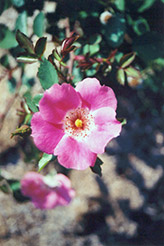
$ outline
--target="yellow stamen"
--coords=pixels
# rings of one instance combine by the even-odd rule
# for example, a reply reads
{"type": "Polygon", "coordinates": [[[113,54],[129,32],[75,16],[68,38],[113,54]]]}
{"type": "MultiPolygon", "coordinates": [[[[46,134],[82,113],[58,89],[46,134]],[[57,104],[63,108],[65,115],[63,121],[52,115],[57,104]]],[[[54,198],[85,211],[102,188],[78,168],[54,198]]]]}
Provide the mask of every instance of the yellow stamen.
{"type": "Polygon", "coordinates": [[[78,119],[76,119],[75,124],[76,127],[80,128],[84,125],[83,124],[82,120],[78,119]]]}

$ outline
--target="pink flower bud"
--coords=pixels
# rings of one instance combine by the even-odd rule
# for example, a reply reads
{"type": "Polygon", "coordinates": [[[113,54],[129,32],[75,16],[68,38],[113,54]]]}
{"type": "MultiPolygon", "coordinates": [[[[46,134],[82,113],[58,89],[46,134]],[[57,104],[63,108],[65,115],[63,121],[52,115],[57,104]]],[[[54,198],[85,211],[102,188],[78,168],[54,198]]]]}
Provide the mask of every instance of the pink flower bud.
{"type": "Polygon", "coordinates": [[[32,202],[36,208],[43,209],[51,209],[56,207],[57,206],[64,206],[69,204],[74,197],[75,196],[75,192],[71,187],[71,183],[69,179],[64,175],[62,174],[58,174],[53,177],[51,177],[52,180],[50,185],[42,175],[38,173],[34,172],[28,172],[23,178],[21,181],[21,188],[23,195],[24,195],[31,198],[32,202]]]}

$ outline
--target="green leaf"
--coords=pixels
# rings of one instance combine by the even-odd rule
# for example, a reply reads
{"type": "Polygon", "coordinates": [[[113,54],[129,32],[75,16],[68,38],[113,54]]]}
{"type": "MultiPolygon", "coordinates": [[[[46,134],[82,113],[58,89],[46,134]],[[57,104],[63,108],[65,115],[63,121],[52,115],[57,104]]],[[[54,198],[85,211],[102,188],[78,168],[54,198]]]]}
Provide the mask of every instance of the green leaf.
{"type": "Polygon", "coordinates": [[[22,126],[18,128],[12,133],[11,134],[11,138],[15,137],[13,136],[18,136],[25,137],[30,135],[31,133],[31,129],[29,125],[22,125],[22,126]]]}
{"type": "Polygon", "coordinates": [[[32,41],[23,33],[18,30],[17,29],[16,35],[16,39],[20,46],[26,50],[29,54],[35,54],[34,49],[34,47],[32,41]]]}
{"type": "Polygon", "coordinates": [[[20,14],[19,15],[16,21],[16,29],[18,29],[25,34],[27,34],[27,13],[28,12],[24,11],[20,14]]]}
{"type": "Polygon", "coordinates": [[[123,11],[125,10],[125,1],[123,0],[115,0],[114,3],[118,10],[123,11]]]}
{"type": "Polygon", "coordinates": [[[17,44],[14,33],[8,29],[5,25],[1,24],[0,25],[0,48],[4,49],[8,49],[13,48],[17,46],[17,44]]]}
{"type": "Polygon", "coordinates": [[[149,31],[150,31],[149,25],[146,19],[145,19],[141,17],[137,20],[135,21],[133,21],[133,27],[134,31],[138,34],[136,35],[141,35],[149,31]]]}
{"type": "Polygon", "coordinates": [[[43,153],[43,155],[41,159],[39,161],[38,166],[38,170],[39,172],[50,162],[48,161],[52,161],[51,160],[53,156],[54,155],[48,155],[50,154],[43,153]]]}
{"type": "Polygon", "coordinates": [[[90,45],[92,45],[99,44],[102,40],[102,36],[97,34],[96,35],[92,35],[89,39],[89,41],[88,41],[90,45]]]}
{"type": "Polygon", "coordinates": [[[10,92],[13,92],[11,93],[15,92],[15,90],[17,82],[15,78],[13,77],[12,77],[8,80],[8,84],[10,92]]]}
{"type": "Polygon", "coordinates": [[[145,63],[150,63],[151,61],[164,56],[164,36],[159,33],[152,32],[148,32],[138,37],[133,40],[133,49],[138,55],[145,63]]]}
{"type": "Polygon", "coordinates": [[[127,122],[126,118],[117,118],[117,120],[121,122],[122,126],[126,124],[127,124],[127,122]]]}
{"type": "Polygon", "coordinates": [[[38,59],[37,55],[33,54],[23,53],[17,57],[17,61],[19,62],[28,63],[29,64],[34,63],[38,61],[38,59]]]}
{"type": "Polygon", "coordinates": [[[97,64],[93,64],[92,67],[85,71],[86,75],[89,77],[91,77],[95,75],[97,71],[96,70],[97,64]]]}
{"type": "Polygon", "coordinates": [[[44,94],[39,94],[35,96],[32,101],[33,101],[33,102],[38,108],[39,105],[39,101],[42,99],[43,95],[44,94]]]}
{"type": "Polygon", "coordinates": [[[47,38],[43,37],[39,39],[38,39],[35,46],[35,53],[39,56],[37,57],[41,57],[43,54],[46,48],[46,44],[47,38]]]}
{"type": "Polygon", "coordinates": [[[88,53],[92,56],[93,55],[98,52],[100,48],[99,44],[96,44],[92,45],[86,44],[83,48],[83,53],[84,55],[88,53]]]}
{"type": "Polygon", "coordinates": [[[128,66],[134,61],[136,54],[133,52],[129,52],[131,53],[126,54],[121,58],[120,62],[119,66],[120,64],[120,67],[124,68],[128,66]]]}
{"type": "Polygon", "coordinates": [[[123,85],[125,84],[125,73],[123,69],[119,69],[117,72],[117,79],[120,84],[123,85]]]}
{"type": "Polygon", "coordinates": [[[41,64],[39,68],[38,73],[37,75],[39,79],[43,89],[45,90],[49,88],[54,84],[58,83],[58,75],[55,68],[54,67],[49,61],[45,59],[41,64]]]}
{"type": "Polygon", "coordinates": [[[144,0],[143,3],[138,10],[138,12],[142,13],[143,12],[147,9],[151,7],[155,2],[157,0],[144,0]]]}
{"type": "Polygon", "coordinates": [[[43,36],[45,28],[45,17],[43,12],[40,12],[35,18],[33,26],[34,33],[39,37],[43,36]]]}
{"type": "Polygon", "coordinates": [[[24,4],[25,3],[24,0],[11,0],[13,5],[16,7],[22,7],[24,4]]]}
{"type": "Polygon", "coordinates": [[[9,58],[8,55],[3,55],[0,59],[0,64],[8,69],[10,68],[9,58]]]}
{"type": "Polygon", "coordinates": [[[76,86],[77,82],[77,81],[81,81],[82,79],[82,73],[80,68],[78,66],[77,68],[77,63],[76,60],[73,68],[73,76],[74,74],[73,78],[73,82],[76,86]]]}
{"type": "Polygon", "coordinates": [[[26,92],[24,95],[25,100],[28,106],[31,110],[33,112],[38,112],[38,109],[34,102],[32,100],[31,93],[30,92],[26,92]]]}
{"type": "Polygon", "coordinates": [[[16,180],[8,180],[9,185],[12,191],[15,191],[20,189],[21,185],[20,186],[20,181],[16,180]]]}
{"type": "Polygon", "coordinates": [[[103,163],[103,162],[98,156],[95,163],[96,164],[92,167],[90,167],[92,171],[93,172],[97,174],[101,177],[102,175],[102,171],[101,166],[103,163]]]}
{"type": "Polygon", "coordinates": [[[108,21],[106,25],[103,25],[103,33],[109,45],[113,48],[119,47],[122,43],[124,38],[125,30],[125,20],[123,16],[124,15],[119,14],[115,14],[117,15],[111,17],[109,21],[108,21]]]}
{"type": "Polygon", "coordinates": [[[22,77],[22,84],[25,85],[31,89],[31,87],[35,84],[35,80],[32,76],[31,78],[28,77],[24,74],[22,77]]]}
{"type": "Polygon", "coordinates": [[[10,194],[11,192],[10,187],[7,182],[6,183],[2,183],[2,185],[0,182],[0,190],[6,194],[10,194]]]}
{"type": "Polygon", "coordinates": [[[131,67],[129,67],[124,70],[126,72],[127,76],[133,77],[136,78],[140,78],[141,76],[140,71],[135,68],[131,67]]]}

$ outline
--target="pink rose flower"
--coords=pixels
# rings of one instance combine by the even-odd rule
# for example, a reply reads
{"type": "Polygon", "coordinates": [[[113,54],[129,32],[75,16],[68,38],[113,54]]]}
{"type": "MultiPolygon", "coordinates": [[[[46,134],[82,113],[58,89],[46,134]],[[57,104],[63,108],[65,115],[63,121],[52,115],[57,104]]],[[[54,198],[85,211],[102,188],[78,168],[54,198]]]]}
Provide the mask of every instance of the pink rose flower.
{"type": "Polygon", "coordinates": [[[34,114],[31,122],[32,134],[35,143],[38,148],[45,153],[57,155],[60,164],[67,168],[82,170],[94,165],[98,154],[104,153],[105,147],[109,141],[118,136],[121,130],[121,123],[115,119],[117,102],[113,90],[106,86],[101,86],[99,82],[96,78],[88,78],[78,83],[75,90],[71,85],[64,83],[62,85],[56,84],[49,89],[45,91],[43,98],[40,100],[39,107],[40,112],[34,114]]]}
{"type": "Polygon", "coordinates": [[[46,176],[46,177],[42,176],[41,174],[34,172],[28,172],[23,178],[21,181],[21,190],[23,194],[24,195],[31,198],[32,202],[36,208],[43,209],[51,209],[56,207],[57,206],[64,206],[69,204],[74,196],[75,196],[75,192],[71,187],[71,183],[69,179],[64,175],[62,174],[58,174],[50,178],[46,176]],[[50,182],[46,181],[50,179],[51,180],[50,182]]]}

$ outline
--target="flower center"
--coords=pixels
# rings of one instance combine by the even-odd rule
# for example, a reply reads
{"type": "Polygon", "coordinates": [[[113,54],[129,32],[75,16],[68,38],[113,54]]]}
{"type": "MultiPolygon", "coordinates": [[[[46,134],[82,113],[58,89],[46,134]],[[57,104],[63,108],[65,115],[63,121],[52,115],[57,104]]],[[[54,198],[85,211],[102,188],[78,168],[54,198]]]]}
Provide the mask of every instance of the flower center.
{"type": "Polygon", "coordinates": [[[76,127],[81,128],[82,128],[83,124],[82,120],[78,119],[76,119],[75,124],[76,127]]]}
{"type": "Polygon", "coordinates": [[[78,140],[80,140],[88,136],[88,135],[92,130],[95,126],[94,119],[92,115],[89,111],[88,109],[82,108],[79,108],[72,110],[67,113],[64,120],[64,130],[67,135],[72,137],[78,140]]]}

